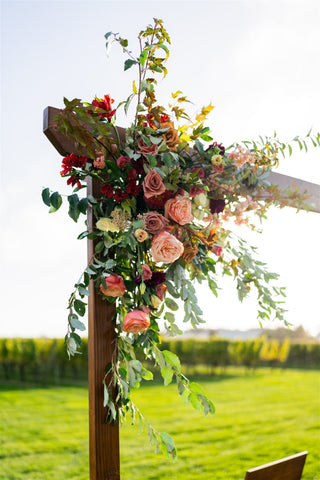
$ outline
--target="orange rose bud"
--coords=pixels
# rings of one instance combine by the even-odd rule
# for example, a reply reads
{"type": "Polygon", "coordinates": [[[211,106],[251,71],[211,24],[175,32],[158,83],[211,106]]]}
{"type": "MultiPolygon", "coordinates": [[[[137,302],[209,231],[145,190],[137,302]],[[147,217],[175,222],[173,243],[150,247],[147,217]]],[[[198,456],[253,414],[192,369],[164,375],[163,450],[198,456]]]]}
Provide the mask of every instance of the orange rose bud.
{"type": "Polygon", "coordinates": [[[124,295],[126,291],[126,289],[123,278],[120,276],[111,275],[105,278],[105,280],[107,285],[107,289],[104,289],[102,285],[100,285],[100,290],[105,296],[116,297],[120,297],[124,295]]]}
{"type": "Polygon", "coordinates": [[[125,316],[123,325],[122,330],[128,333],[138,333],[144,331],[149,328],[150,324],[150,319],[149,314],[141,310],[135,310],[130,312],[125,316]]]}

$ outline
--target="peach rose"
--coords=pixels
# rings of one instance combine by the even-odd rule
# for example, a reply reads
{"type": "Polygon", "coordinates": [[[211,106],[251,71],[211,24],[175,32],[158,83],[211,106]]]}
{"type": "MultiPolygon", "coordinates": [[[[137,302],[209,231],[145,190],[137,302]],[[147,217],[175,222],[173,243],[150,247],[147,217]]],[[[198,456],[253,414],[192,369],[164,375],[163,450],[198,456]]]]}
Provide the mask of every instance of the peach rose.
{"type": "Polygon", "coordinates": [[[161,177],[155,170],[151,169],[146,176],[143,182],[143,186],[144,194],[147,199],[164,193],[166,189],[164,185],[161,177]]]}
{"type": "Polygon", "coordinates": [[[151,143],[149,147],[141,138],[138,141],[138,146],[139,150],[137,150],[138,152],[143,154],[144,156],[149,155],[156,155],[158,150],[157,145],[152,143],[151,143]]]}
{"type": "Polygon", "coordinates": [[[167,225],[169,220],[159,213],[155,211],[150,211],[144,215],[144,218],[145,228],[149,233],[153,234],[157,234],[161,232],[167,225]]]}
{"type": "Polygon", "coordinates": [[[148,234],[145,230],[141,229],[137,229],[136,231],[135,229],[135,236],[139,242],[143,242],[144,241],[148,238],[148,234]]]}
{"type": "Polygon", "coordinates": [[[150,325],[150,319],[149,314],[141,310],[135,310],[131,312],[130,312],[125,316],[123,325],[122,330],[129,333],[138,333],[146,330],[150,325]]]}
{"type": "Polygon", "coordinates": [[[192,222],[193,218],[191,211],[191,200],[183,196],[177,195],[173,198],[168,200],[165,204],[165,216],[181,225],[184,225],[192,222]]]}
{"type": "Polygon", "coordinates": [[[123,296],[126,291],[126,289],[123,278],[120,276],[111,275],[105,278],[105,280],[107,285],[107,289],[104,289],[102,285],[100,283],[100,291],[106,296],[115,297],[119,297],[123,296]]]}
{"type": "Polygon", "coordinates": [[[154,237],[152,241],[151,249],[150,249],[154,262],[172,263],[179,258],[180,258],[183,253],[184,248],[182,243],[174,236],[167,232],[163,231],[154,237]]]}

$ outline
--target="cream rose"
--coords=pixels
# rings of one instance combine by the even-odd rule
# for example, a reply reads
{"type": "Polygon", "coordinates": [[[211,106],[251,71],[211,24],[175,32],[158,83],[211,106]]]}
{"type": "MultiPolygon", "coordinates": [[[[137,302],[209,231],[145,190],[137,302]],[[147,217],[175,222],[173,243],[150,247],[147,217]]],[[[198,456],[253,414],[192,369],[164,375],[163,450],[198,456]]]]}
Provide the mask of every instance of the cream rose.
{"type": "Polygon", "coordinates": [[[108,232],[108,231],[112,232],[116,232],[119,231],[119,228],[111,219],[107,218],[100,218],[96,224],[96,227],[100,230],[108,232]]]}
{"type": "Polygon", "coordinates": [[[191,200],[188,198],[177,194],[174,198],[168,200],[165,204],[165,216],[170,219],[181,225],[184,225],[192,222],[193,218],[191,211],[191,200]]]}
{"type": "Polygon", "coordinates": [[[182,243],[174,236],[167,232],[163,231],[154,237],[152,241],[151,249],[150,249],[154,262],[172,263],[178,259],[183,254],[184,248],[182,243]]]}
{"type": "Polygon", "coordinates": [[[209,204],[210,202],[208,198],[206,193],[201,193],[193,197],[194,204],[195,203],[198,207],[200,206],[204,208],[209,208],[209,204]]]}

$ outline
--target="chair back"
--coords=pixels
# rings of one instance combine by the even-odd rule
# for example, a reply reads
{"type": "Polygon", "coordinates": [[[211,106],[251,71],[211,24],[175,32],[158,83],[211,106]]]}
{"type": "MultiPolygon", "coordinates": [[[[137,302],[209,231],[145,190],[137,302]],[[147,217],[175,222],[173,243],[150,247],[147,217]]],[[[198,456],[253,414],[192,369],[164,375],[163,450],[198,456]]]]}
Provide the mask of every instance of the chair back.
{"type": "Polygon", "coordinates": [[[276,461],[251,469],[246,472],[245,480],[300,480],[308,452],[304,451],[292,456],[286,457],[276,461]]]}

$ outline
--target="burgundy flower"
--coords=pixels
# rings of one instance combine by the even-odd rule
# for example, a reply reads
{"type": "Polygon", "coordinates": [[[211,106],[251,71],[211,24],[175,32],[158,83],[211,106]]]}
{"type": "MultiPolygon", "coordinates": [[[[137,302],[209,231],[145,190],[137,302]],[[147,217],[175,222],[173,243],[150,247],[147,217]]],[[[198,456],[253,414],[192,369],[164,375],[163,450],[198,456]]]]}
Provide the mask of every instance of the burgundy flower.
{"type": "MultiPolygon", "coordinates": [[[[146,286],[151,287],[153,287],[164,283],[166,278],[166,272],[157,271],[156,272],[152,272],[152,276],[150,279],[146,280],[145,281],[146,286]]],[[[142,281],[142,276],[140,275],[136,275],[133,279],[134,282],[139,285],[142,281]]]]}
{"type": "Polygon", "coordinates": [[[191,186],[189,194],[191,198],[192,198],[201,193],[204,193],[204,189],[200,187],[195,186],[191,186]]]}
{"type": "Polygon", "coordinates": [[[130,181],[126,189],[126,193],[130,195],[136,196],[139,195],[139,194],[141,190],[141,185],[137,185],[135,181],[130,181]]]}
{"type": "Polygon", "coordinates": [[[120,203],[125,200],[129,198],[129,194],[125,192],[123,192],[119,189],[116,189],[113,195],[113,199],[118,203],[120,203]]]}
{"type": "Polygon", "coordinates": [[[211,145],[210,144],[206,150],[207,151],[211,149],[211,148],[215,148],[215,147],[219,148],[220,152],[218,153],[223,156],[225,153],[225,147],[221,144],[216,143],[218,142],[213,142],[211,145]]]}
{"type": "Polygon", "coordinates": [[[128,181],[136,180],[137,176],[137,173],[135,169],[133,168],[132,168],[128,176],[128,181]]]}
{"type": "Polygon", "coordinates": [[[212,214],[217,214],[223,212],[223,211],[225,207],[225,200],[223,199],[211,199],[210,202],[210,210],[212,214]]]}
{"type": "Polygon", "coordinates": [[[113,194],[113,189],[111,185],[107,184],[103,185],[100,191],[100,192],[108,198],[112,198],[113,194]]]}
{"type": "Polygon", "coordinates": [[[143,164],[144,162],[143,157],[139,157],[141,158],[134,162],[133,163],[134,167],[138,175],[140,175],[144,173],[143,164]]]}
{"type": "Polygon", "coordinates": [[[146,286],[151,287],[164,283],[166,279],[166,274],[165,272],[157,271],[156,272],[152,272],[152,276],[151,279],[145,281],[146,286]]]}
{"type": "Polygon", "coordinates": [[[175,193],[171,190],[166,190],[163,194],[152,197],[147,199],[145,197],[145,200],[148,206],[153,209],[158,209],[164,207],[164,205],[168,199],[173,197],[175,193]]]}

